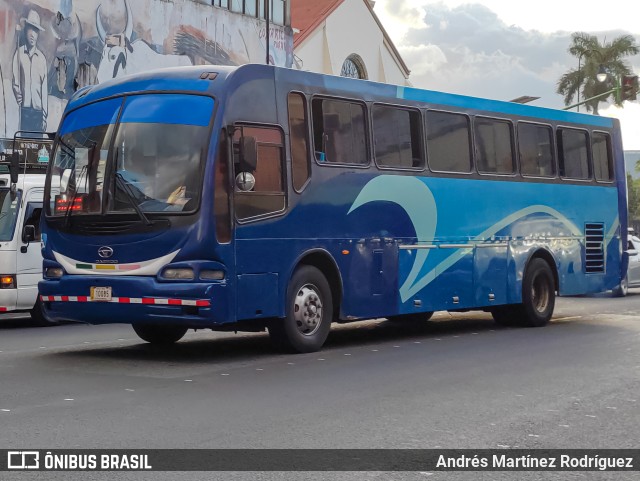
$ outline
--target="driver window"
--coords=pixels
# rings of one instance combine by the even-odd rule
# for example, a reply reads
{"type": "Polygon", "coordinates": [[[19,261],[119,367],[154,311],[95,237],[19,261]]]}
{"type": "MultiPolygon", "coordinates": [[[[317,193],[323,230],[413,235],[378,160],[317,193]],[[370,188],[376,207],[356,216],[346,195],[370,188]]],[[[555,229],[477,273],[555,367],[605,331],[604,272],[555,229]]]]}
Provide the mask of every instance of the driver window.
{"type": "Polygon", "coordinates": [[[40,221],[42,210],[42,206],[37,204],[28,204],[26,218],[23,225],[33,225],[35,228],[35,241],[41,241],[41,232],[40,221]]]}
{"type": "Polygon", "coordinates": [[[282,131],[276,128],[243,126],[236,129],[233,138],[234,149],[235,207],[236,217],[241,220],[245,220],[281,212],[285,209],[285,199],[283,171],[284,153],[284,141],[282,131]],[[240,158],[240,144],[243,136],[256,138],[257,160],[254,171],[243,165],[240,158]]]}

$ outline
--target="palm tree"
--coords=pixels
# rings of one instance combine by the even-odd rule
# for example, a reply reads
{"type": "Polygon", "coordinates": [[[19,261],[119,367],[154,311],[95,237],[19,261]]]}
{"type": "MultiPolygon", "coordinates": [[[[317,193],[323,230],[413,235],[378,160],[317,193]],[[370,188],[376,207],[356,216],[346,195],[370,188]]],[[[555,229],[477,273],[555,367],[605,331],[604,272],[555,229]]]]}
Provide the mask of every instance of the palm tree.
{"type": "MultiPolygon", "coordinates": [[[[630,67],[623,58],[638,54],[640,49],[635,42],[635,38],[630,35],[623,35],[609,42],[605,41],[601,44],[595,36],[582,32],[572,33],[572,43],[568,50],[571,55],[578,58],[579,69],[571,70],[560,78],[556,92],[564,96],[565,105],[570,105],[576,95],[581,93],[582,99],[588,99],[610,91],[619,86],[619,80],[622,76],[633,74],[630,67]],[[608,74],[605,82],[599,82],[596,76],[603,67],[608,74]]],[[[594,114],[598,114],[598,106],[600,102],[608,100],[613,95],[615,105],[622,105],[615,91],[586,103],[587,112],[593,110],[594,114]]]]}

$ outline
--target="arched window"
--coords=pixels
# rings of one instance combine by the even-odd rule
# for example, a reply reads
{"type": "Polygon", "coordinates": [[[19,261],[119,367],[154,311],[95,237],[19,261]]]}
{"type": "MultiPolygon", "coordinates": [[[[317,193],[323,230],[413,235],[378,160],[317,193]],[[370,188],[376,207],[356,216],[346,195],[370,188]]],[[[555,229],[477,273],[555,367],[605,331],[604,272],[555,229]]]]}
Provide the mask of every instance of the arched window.
{"type": "Polygon", "coordinates": [[[355,54],[351,54],[343,63],[340,75],[344,77],[354,78],[361,79],[368,79],[366,68],[362,59],[359,55],[355,54]]]}

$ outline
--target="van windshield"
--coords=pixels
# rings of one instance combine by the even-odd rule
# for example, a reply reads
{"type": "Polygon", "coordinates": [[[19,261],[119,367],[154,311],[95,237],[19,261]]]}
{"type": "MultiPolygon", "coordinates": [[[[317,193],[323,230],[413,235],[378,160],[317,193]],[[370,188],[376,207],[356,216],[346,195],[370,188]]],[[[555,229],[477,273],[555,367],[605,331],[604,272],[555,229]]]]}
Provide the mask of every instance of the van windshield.
{"type": "Polygon", "coordinates": [[[179,94],[147,94],[103,101],[88,105],[70,113],[63,122],[51,172],[51,186],[60,186],[60,194],[55,197],[50,215],[61,216],[85,214],[158,213],[168,214],[194,211],[198,207],[202,184],[202,171],[208,147],[209,126],[213,112],[214,100],[209,97],[179,94]]]}
{"type": "Polygon", "coordinates": [[[20,201],[20,195],[15,195],[13,200],[9,190],[4,188],[0,190],[0,242],[5,242],[13,240],[14,233],[20,201]]]}

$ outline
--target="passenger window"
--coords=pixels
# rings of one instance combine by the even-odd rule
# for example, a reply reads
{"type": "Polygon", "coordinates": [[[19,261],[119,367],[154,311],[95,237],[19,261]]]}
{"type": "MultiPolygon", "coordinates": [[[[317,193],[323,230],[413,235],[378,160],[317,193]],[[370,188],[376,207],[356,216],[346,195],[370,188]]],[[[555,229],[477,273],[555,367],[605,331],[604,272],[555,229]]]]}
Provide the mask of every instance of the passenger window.
{"type": "Polygon", "coordinates": [[[594,132],[592,136],[592,148],[594,175],[597,181],[609,182],[613,180],[614,176],[612,161],[610,136],[608,134],[599,132],[594,132]]]}
{"type": "Polygon", "coordinates": [[[475,123],[476,161],[478,171],[482,173],[503,174],[511,174],[515,171],[514,166],[514,155],[512,130],[511,123],[507,121],[483,118],[476,118],[475,123]]]}
{"type": "Polygon", "coordinates": [[[323,162],[343,164],[368,164],[365,124],[365,109],[363,105],[358,103],[345,101],[322,99],[314,99],[312,103],[314,146],[316,160],[321,163],[323,162]]]}
{"type": "Polygon", "coordinates": [[[424,160],[422,152],[422,133],[420,112],[388,106],[374,105],[373,111],[374,152],[377,164],[383,167],[406,168],[416,168],[420,169],[424,167],[424,160]]]}
{"type": "Polygon", "coordinates": [[[543,177],[555,177],[555,165],[552,147],[552,130],[550,126],[539,125],[526,123],[518,123],[518,145],[520,160],[520,166],[522,175],[526,176],[543,177]]]}
{"type": "Polygon", "coordinates": [[[429,165],[432,170],[442,172],[454,172],[467,173],[471,172],[472,164],[469,119],[466,115],[435,111],[427,111],[426,115],[427,123],[427,156],[429,165]]]}
{"type": "Polygon", "coordinates": [[[557,132],[559,159],[559,166],[560,176],[568,179],[587,180],[591,178],[588,155],[588,144],[586,131],[564,128],[560,128],[557,132]]]}
{"type": "Polygon", "coordinates": [[[244,126],[236,129],[234,136],[235,210],[237,218],[242,220],[271,214],[283,211],[285,207],[285,197],[283,173],[283,136],[281,130],[274,128],[244,126]],[[255,137],[257,156],[257,160],[254,171],[240,163],[240,145],[243,137],[255,137]]]}
{"type": "Polygon", "coordinates": [[[305,100],[304,95],[297,93],[290,93],[288,98],[289,114],[289,127],[293,186],[296,191],[300,191],[308,180],[310,175],[307,135],[307,118],[305,100]]]}

